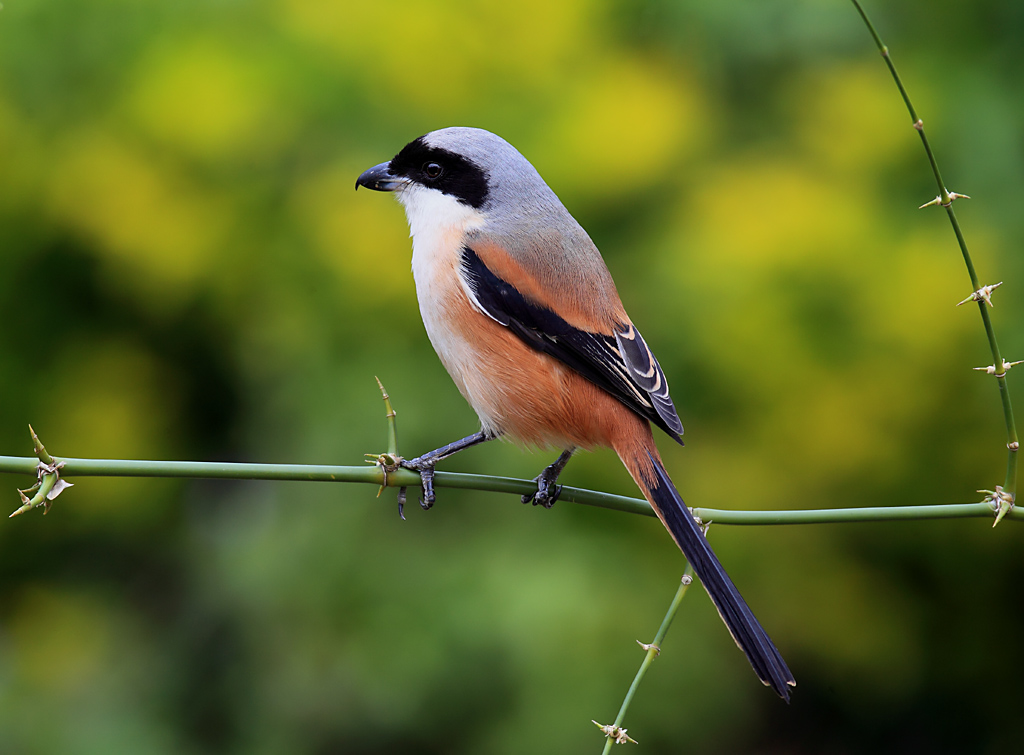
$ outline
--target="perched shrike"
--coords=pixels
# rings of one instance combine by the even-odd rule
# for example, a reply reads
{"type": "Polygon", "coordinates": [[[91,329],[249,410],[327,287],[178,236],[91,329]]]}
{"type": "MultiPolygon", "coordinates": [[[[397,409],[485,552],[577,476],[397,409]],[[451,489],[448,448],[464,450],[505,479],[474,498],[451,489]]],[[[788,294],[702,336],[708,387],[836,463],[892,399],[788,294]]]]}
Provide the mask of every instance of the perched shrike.
{"type": "Polygon", "coordinates": [[[435,463],[469,446],[504,435],[526,444],[563,449],[559,459],[537,476],[537,492],[523,498],[550,508],[561,491],[555,480],[576,448],[612,447],[700,578],[738,646],[743,650],[760,679],[788,701],[795,678],[716,557],[666,471],[654,442],[650,422],[681,444],[683,430],[660,365],[623,308],[613,280],[596,246],[529,162],[510,144],[490,132],[472,128],[445,128],[413,140],[391,160],[364,171],[355,186],[394,193],[405,208],[413,241],[412,268],[422,317],[430,341],[460,391],[479,416],[481,431],[403,464],[421,475],[424,508],[434,503],[433,472],[435,463]]]}

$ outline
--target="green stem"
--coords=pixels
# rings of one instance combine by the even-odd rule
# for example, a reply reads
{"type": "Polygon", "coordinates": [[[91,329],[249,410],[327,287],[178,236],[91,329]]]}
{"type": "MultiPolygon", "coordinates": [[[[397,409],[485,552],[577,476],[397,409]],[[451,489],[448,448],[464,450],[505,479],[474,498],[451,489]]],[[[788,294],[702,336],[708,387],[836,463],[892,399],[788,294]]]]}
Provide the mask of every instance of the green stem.
{"type": "MultiPolygon", "coordinates": [[[[654,658],[660,654],[661,644],[677,612],[682,600],[693,581],[693,567],[688,563],[679,587],[652,643],[647,649],[644,659],[623,701],[613,725],[616,729],[621,726],[634,695],[654,658]]],[[[613,744],[612,737],[607,737],[602,755],[607,755],[613,744]]]]}
{"type": "Polygon", "coordinates": [[[393,409],[389,396],[379,378],[375,378],[382,394],[386,412],[386,417],[388,429],[387,444],[387,453],[393,457],[398,454],[398,450],[396,420],[397,412],[393,409]]]}
{"type": "Polygon", "coordinates": [[[31,425],[29,425],[29,430],[33,443],[35,453],[40,461],[46,464],[53,464],[54,460],[49,454],[38,437],[31,425]]]}
{"type": "MultiPolygon", "coordinates": [[[[694,508],[692,512],[704,522],[719,524],[748,525],[786,525],[807,524],[860,523],[889,521],[964,518],[992,518],[996,512],[990,501],[976,503],[828,509],[815,509],[772,511],[747,511],[694,508]]],[[[1024,512],[1015,508],[1007,514],[1007,518],[1024,521],[1024,512]]]]}
{"type": "MultiPolygon", "coordinates": [[[[380,467],[202,462],[62,458],[64,477],[146,477],[348,482],[384,485],[384,476],[380,467]]],[[[693,512],[704,521],[725,524],[759,525],[768,524],[810,524],[951,518],[992,517],[994,511],[989,503],[771,511],[749,511],[694,508],[693,512]]],[[[435,486],[522,495],[536,490],[536,482],[522,479],[448,472],[436,472],[435,486]]],[[[654,517],[653,511],[645,500],[565,486],[559,500],[654,517]]],[[[38,460],[33,457],[0,456],[0,472],[36,476],[38,460]]],[[[387,474],[387,486],[392,487],[414,487],[419,484],[418,475],[407,470],[397,470],[387,474]]],[[[1024,520],[1024,509],[1014,509],[1006,516],[1010,519],[1024,520]]]]}
{"type": "MultiPolygon", "coordinates": [[[[981,287],[972,259],[952,205],[953,199],[946,188],[941,176],[937,162],[925,132],[923,124],[912,103],[892,60],[887,47],[883,42],[873,24],[858,0],[852,0],[868,29],[884,59],[906,105],[914,127],[918,132],[925,150],[937,184],[941,204],[945,209],[958,242],[974,291],[978,291],[981,287]]],[[[1017,453],[1019,444],[1009,391],[1003,374],[997,377],[1007,433],[1008,458],[1006,475],[1003,487],[1004,491],[1015,497],[1017,472],[1017,453]]],[[[994,331],[986,302],[979,299],[979,308],[997,374],[1002,370],[1003,360],[994,331]]]]}
{"type": "MultiPolygon", "coordinates": [[[[888,48],[882,41],[873,24],[862,7],[858,0],[851,0],[860,14],[875,42],[898,88],[912,119],[912,123],[921,136],[928,158],[939,188],[940,194],[944,192],[944,186],[938,166],[923,130],[923,124],[916,111],[891,58],[888,48]]],[[[947,201],[947,197],[943,197],[943,202],[947,201]]]]}

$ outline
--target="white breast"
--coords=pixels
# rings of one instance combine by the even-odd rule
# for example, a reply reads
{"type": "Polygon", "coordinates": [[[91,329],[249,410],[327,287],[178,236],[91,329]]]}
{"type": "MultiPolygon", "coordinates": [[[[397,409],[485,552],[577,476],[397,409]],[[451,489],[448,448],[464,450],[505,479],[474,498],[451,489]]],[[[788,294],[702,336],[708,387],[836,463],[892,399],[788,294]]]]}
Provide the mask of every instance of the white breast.
{"type": "Polygon", "coordinates": [[[405,208],[413,241],[412,267],[420,310],[427,334],[436,352],[462,394],[477,412],[485,426],[489,425],[480,397],[474,397],[464,376],[480,368],[477,348],[463,338],[459,330],[452,327],[452,319],[458,314],[453,309],[471,299],[459,272],[461,253],[466,233],[483,225],[485,218],[480,212],[439,191],[413,184],[398,193],[398,198],[405,208]]]}

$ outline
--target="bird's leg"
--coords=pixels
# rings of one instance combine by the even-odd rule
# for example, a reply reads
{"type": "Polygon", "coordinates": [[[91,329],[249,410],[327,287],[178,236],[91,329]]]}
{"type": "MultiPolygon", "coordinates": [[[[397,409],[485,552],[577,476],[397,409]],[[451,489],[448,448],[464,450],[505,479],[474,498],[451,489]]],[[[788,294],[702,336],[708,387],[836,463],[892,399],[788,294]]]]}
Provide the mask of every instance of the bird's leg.
{"type": "Polygon", "coordinates": [[[478,432],[410,460],[402,460],[399,466],[419,473],[421,478],[422,496],[420,503],[423,509],[429,509],[435,501],[435,496],[433,487],[434,467],[440,461],[460,451],[483,442],[494,439],[482,431],[478,432]]]}
{"type": "Polygon", "coordinates": [[[562,490],[562,486],[556,484],[557,479],[576,449],[569,449],[562,452],[556,461],[547,467],[534,480],[537,484],[537,492],[523,495],[521,499],[524,504],[531,502],[535,505],[540,505],[546,508],[551,508],[557,500],[562,490]]]}

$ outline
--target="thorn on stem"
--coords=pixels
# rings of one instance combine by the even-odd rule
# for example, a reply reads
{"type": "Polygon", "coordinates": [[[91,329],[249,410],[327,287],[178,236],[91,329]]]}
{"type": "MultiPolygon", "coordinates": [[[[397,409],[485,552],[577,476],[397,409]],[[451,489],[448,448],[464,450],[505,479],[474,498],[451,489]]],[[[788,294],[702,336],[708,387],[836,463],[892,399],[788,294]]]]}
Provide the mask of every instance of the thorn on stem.
{"type": "Polygon", "coordinates": [[[653,648],[656,657],[660,655],[661,647],[653,643],[649,644],[643,643],[637,639],[637,644],[641,646],[645,652],[650,652],[653,648]]]}
{"type": "Polygon", "coordinates": [[[37,482],[28,489],[18,490],[22,505],[8,517],[12,518],[41,505],[44,509],[44,514],[48,513],[54,500],[66,489],[75,486],[60,477],[60,470],[65,466],[65,462],[54,459],[46,450],[31,426],[29,426],[30,432],[39,461],[36,468],[37,474],[37,482]],[[27,493],[34,493],[33,498],[28,498],[27,493]]]}
{"type": "Polygon", "coordinates": [[[54,460],[46,450],[42,443],[35,432],[31,424],[28,425],[32,441],[33,441],[34,453],[41,461],[47,464],[53,464],[54,460]]]}
{"type": "Polygon", "coordinates": [[[1003,284],[1002,281],[998,283],[987,285],[980,288],[962,301],[956,305],[960,306],[971,301],[984,301],[990,306],[994,306],[991,297],[994,290],[1003,284]]]}
{"type": "Polygon", "coordinates": [[[378,385],[382,395],[382,397],[386,404],[386,417],[390,418],[391,417],[397,416],[397,414],[392,407],[390,403],[390,397],[379,378],[375,375],[375,379],[378,385]]]}
{"type": "Polygon", "coordinates": [[[386,452],[381,454],[364,454],[366,462],[381,468],[383,479],[376,496],[379,497],[384,488],[388,486],[388,474],[398,470],[403,460],[402,457],[396,454],[386,452]]]}
{"type": "Polygon", "coordinates": [[[937,196],[932,200],[920,206],[919,209],[923,209],[930,206],[940,205],[944,207],[949,207],[955,199],[970,198],[970,196],[953,192],[949,192],[943,189],[944,193],[937,196]]]}
{"type": "Polygon", "coordinates": [[[986,367],[980,367],[972,368],[976,371],[983,371],[990,375],[993,375],[999,378],[1005,377],[1007,372],[1014,366],[1024,363],[1024,360],[1008,362],[1004,359],[1002,363],[1002,368],[1000,372],[995,365],[990,365],[986,367]]]}
{"type": "Polygon", "coordinates": [[[693,518],[704,535],[706,537],[712,523],[710,520],[706,522],[699,517],[695,512],[695,510],[691,508],[690,511],[693,518]]]}
{"type": "Polygon", "coordinates": [[[613,725],[604,725],[600,724],[594,720],[592,721],[602,732],[605,736],[612,739],[616,744],[637,743],[636,741],[627,735],[627,729],[613,725]]]}
{"type": "Polygon", "coordinates": [[[1002,486],[997,485],[994,490],[978,490],[978,492],[987,494],[983,502],[988,503],[991,505],[995,514],[994,528],[1014,506],[1015,497],[1013,493],[1004,490],[1002,486]]]}

